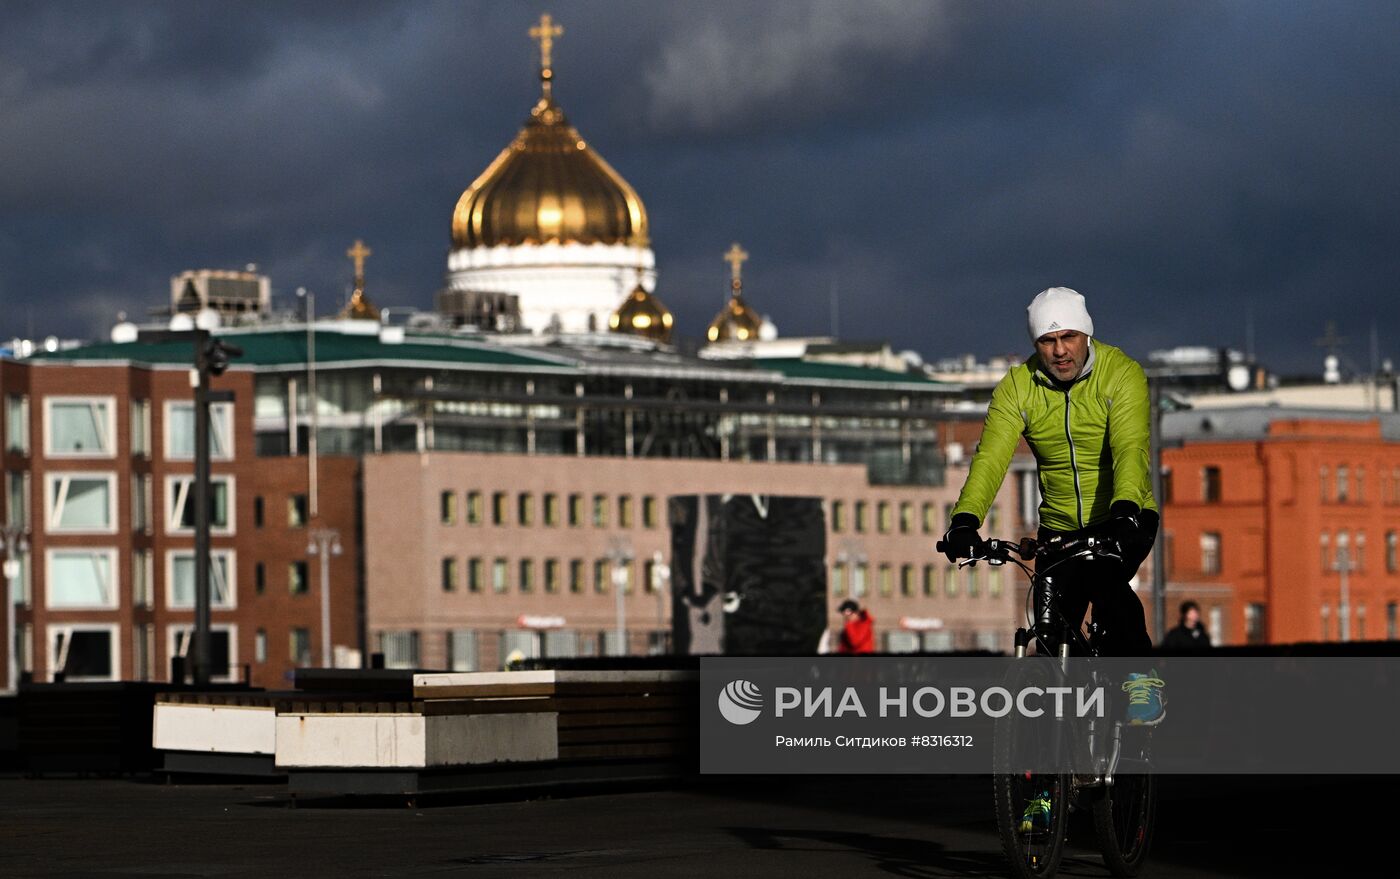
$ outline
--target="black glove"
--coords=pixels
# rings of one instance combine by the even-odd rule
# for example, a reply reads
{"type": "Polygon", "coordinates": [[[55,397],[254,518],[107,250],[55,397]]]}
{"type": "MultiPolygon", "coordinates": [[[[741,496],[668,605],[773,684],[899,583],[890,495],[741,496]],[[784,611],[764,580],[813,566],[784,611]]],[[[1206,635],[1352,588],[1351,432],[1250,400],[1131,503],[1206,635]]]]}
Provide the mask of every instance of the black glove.
{"type": "Polygon", "coordinates": [[[955,563],[961,558],[970,557],[974,549],[982,542],[978,530],[981,521],[975,515],[965,512],[954,515],[942,541],[944,553],[950,561],[955,563]]]}
{"type": "Polygon", "coordinates": [[[1120,555],[1127,556],[1135,551],[1142,539],[1142,532],[1139,519],[1141,511],[1138,504],[1127,500],[1120,500],[1113,503],[1110,509],[1111,517],[1104,534],[1118,544],[1120,555]]]}

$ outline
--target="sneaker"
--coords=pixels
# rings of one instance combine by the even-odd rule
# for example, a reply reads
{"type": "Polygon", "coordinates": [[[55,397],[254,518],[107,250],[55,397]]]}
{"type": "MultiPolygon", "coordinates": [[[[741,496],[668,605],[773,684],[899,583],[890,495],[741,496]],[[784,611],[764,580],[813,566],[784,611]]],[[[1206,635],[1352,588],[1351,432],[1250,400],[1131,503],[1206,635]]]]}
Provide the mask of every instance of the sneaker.
{"type": "Polygon", "coordinates": [[[1019,832],[1024,833],[1048,830],[1050,824],[1051,806],[1050,797],[1048,791],[1028,802],[1019,827],[1019,832]]]}
{"type": "Polygon", "coordinates": [[[1164,686],[1163,680],[1155,676],[1155,671],[1151,674],[1130,673],[1122,688],[1129,696],[1126,718],[1129,725],[1140,726],[1152,726],[1161,722],[1165,716],[1165,699],[1161,691],[1164,686]]]}

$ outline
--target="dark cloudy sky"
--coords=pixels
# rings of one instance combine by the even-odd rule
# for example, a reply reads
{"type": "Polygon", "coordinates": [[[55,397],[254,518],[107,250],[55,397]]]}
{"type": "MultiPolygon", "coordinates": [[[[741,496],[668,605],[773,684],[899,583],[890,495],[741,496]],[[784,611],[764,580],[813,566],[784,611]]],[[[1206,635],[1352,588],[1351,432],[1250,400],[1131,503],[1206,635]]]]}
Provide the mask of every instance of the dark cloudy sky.
{"type": "Polygon", "coordinates": [[[1400,63],[1400,3],[1051,3],[816,0],[812,2],[317,2],[2,2],[0,38],[0,334],[103,335],[119,309],[138,314],[166,300],[170,275],[185,268],[260,265],[282,297],[304,284],[330,300],[344,295],[349,268],[342,252],[357,235],[372,245],[370,293],[378,303],[428,306],[442,278],[452,209],[460,192],[512,137],[538,93],[527,26],[546,8],[567,28],[556,49],[557,98],[584,135],[639,190],[651,215],[662,297],[677,313],[680,333],[698,336],[726,293],[723,251],[736,238],[751,252],[745,289],[786,335],[828,332],[834,283],[842,337],[886,339],[934,358],[967,351],[986,355],[1025,348],[1023,306],[1039,288],[1061,283],[1086,293],[1102,337],[1138,353],[1167,344],[1243,344],[1252,310],[1259,354],[1281,369],[1312,369],[1324,322],[1335,319],[1357,364],[1367,364],[1373,323],[1384,355],[1400,355],[1400,63]]]}

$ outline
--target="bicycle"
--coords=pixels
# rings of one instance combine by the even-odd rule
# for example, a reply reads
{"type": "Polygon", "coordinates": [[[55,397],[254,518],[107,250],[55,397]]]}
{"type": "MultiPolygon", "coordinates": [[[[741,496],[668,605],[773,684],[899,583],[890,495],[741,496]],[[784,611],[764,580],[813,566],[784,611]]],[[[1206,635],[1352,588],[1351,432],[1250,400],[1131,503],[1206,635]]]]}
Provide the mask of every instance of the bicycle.
{"type": "MultiPolygon", "coordinates": [[[[1156,785],[1151,772],[1151,727],[1125,725],[1120,715],[1109,722],[1093,718],[1056,717],[1049,734],[1012,714],[997,718],[993,736],[994,797],[999,835],[1014,876],[1024,879],[1047,879],[1056,873],[1063,855],[1070,812],[1087,804],[1091,810],[1096,840],[1109,870],[1116,876],[1135,877],[1144,865],[1152,839],[1156,807],[1156,785]],[[1135,771],[1119,775],[1120,767],[1135,771]]],[[[996,539],[984,540],[958,567],[984,561],[993,565],[1015,564],[1029,578],[1027,624],[1015,632],[1015,658],[1041,660],[1016,664],[1008,674],[1007,690],[1085,683],[1091,688],[1114,689],[1117,685],[1102,669],[1089,667],[1087,677],[1069,663],[1070,657],[1100,657],[1095,640],[1099,628],[1091,622],[1087,636],[1063,615],[1053,570],[1075,558],[1121,559],[1116,543],[1101,537],[1040,542],[1027,538],[1018,542],[996,539]],[[1027,561],[1043,562],[1054,556],[1058,560],[1032,570],[1027,561]]]]}

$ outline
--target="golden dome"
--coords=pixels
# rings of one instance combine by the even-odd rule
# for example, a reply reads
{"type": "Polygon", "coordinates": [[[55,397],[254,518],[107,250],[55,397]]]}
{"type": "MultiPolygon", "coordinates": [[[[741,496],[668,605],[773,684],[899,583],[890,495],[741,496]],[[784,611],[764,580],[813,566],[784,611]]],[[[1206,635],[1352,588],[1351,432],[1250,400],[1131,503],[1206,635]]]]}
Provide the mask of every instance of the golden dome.
{"type": "Polygon", "coordinates": [[[710,324],[706,334],[710,342],[758,340],[762,317],[744,301],[741,294],[736,291],[722,310],[716,316],[710,324]]]}
{"type": "Polygon", "coordinates": [[[634,189],[599,155],[591,149],[553,101],[550,86],[552,71],[542,70],[544,93],[517,137],[463,193],[453,214],[452,237],[455,248],[571,242],[583,243],[628,244],[648,238],[646,210],[634,189]]]}
{"type": "Polygon", "coordinates": [[[723,258],[731,266],[731,296],[725,306],[710,323],[706,335],[710,342],[758,340],[763,318],[743,300],[742,292],[741,265],[749,256],[736,241],[723,258]]]}
{"type": "Polygon", "coordinates": [[[609,329],[614,332],[636,335],[662,343],[669,343],[673,326],[673,315],[660,300],[649,292],[639,283],[629,296],[610,316],[609,329]]]}

